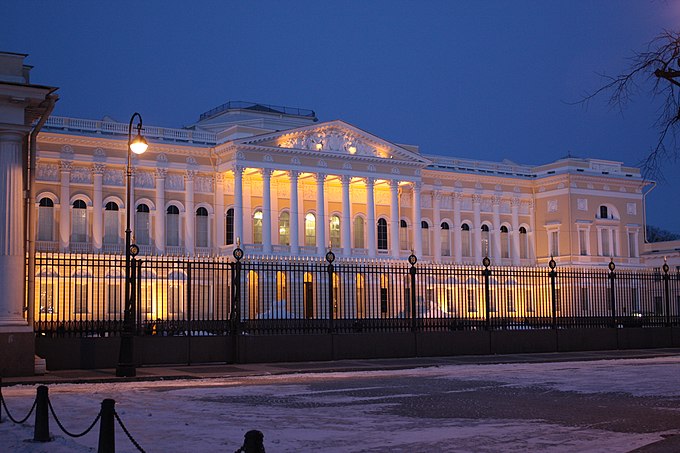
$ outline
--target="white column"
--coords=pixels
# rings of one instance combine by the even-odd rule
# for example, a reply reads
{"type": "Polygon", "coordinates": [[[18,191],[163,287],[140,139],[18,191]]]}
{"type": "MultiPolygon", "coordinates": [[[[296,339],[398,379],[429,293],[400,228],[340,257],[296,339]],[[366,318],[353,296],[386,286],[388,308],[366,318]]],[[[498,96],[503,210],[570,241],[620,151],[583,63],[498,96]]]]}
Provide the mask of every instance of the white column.
{"type": "Polygon", "coordinates": [[[496,263],[500,263],[501,255],[500,226],[500,206],[501,200],[500,196],[494,196],[492,200],[492,204],[493,214],[492,218],[493,220],[493,225],[492,230],[490,235],[492,242],[493,249],[490,251],[496,263]]]}
{"type": "Polygon", "coordinates": [[[70,172],[72,168],[72,161],[61,161],[60,162],[60,212],[59,235],[59,246],[60,250],[65,252],[68,251],[70,242],[70,214],[71,210],[70,199],[70,172]]]}
{"type": "Polygon", "coordinates": [[[214,178],[214,195],[215,217],[215,231],[213,235],[213,246],[216,250],[220,247],[225,245],[226,241],[224,191],[224,174],[217,172],[214,178]]]}
{"type": "Polygon", "coordinates": [[[156,169],[155,180],[156,189],[155,193],[156,197],[155,202],[156,208],[155,231],[155,236],[154,240],[156,247],[157,253],[161,254],[165,253],[166,242],[165,235],[165,218],[166,213],[165,206],[165,179],[167,175],[167,169],[156,169]]]}
{"type": "Polygon", "coordinates": [[[535,228],[535,200],[531,200],[529,205],[530,221],[530,230],[528,233],[528,238],[529,246],[528,257],[535,261],[536,257],[535,228]]]}
{"type": "Polygon", "coordinates": [[[185,249],[188,255],[193,256],[195,253],[195,223],[196,217],[194,197],[194,184],[195,170],[187,170],[184,177],[185,181],[185,249]]]}
{"type": "Polygon", "coordinates": [[[298,190],[298,180],[299,172],[294,170],[289,171],[290,185],[290,252],[292,256],[296,256],[299,252],[299,236],[298,232],[299,224],[298,190]]]}
{"type": "Polygon", "coordinates": [[[278,185],[279,187],[279,182],[278,178],[272,181],[271,186],[271,232],[272,244],[280,244],[279,239],[279,215],[280,215],[278,194],[279,192],[278,185]]]}
{"type": "Polygon", "coordinates": [[[421,182],[414,182],[412,186],[413,188],[413,252],[418,258],[422,259],[422,231],[421,224],[422,220],[421,205],[421,182]]]}
{"type": "Polygon", "coordinates": [[[243,175],[244,167],[240,166],[233,166],[234,182],[234,243],[236,244],[237,239],[243,240],[243,224],[243,175]]]}
{"type": "Polygon", "coordinates": [[[272,227],[271,193],[271,176],[272,170],[265,168],[261,169],[261,173],[263,180],[263,195],[262,193],[263,201],[262,234],[262,249],[264,254],[272,254],[272,235],[271,231],[272,227]]]}
{"type": "Polygon", "coordinates": [[[317,251],[320,256],[324,256],[326,251],[326,238],[325,234],[326,228],[325,203],[325,189],[324,184],[327,175],[319,172],[316,176],[317,185],[316,208],[316,229],[317,251]]]}
{"type": "Polygon", "coordinates": [[[474,221],[473,230],[473,247],[475,260],[475,264],[481,263],[482,259],[481,230],[481,196],[477,194],[473,194],[473,223],[474,221]]]}
{"type": "Polygon", "coordinates": [[[374,179],[369,177],[365,179],[366,185],[366,191],[367,227],[367,239],[368,255],[371,259],[377,257],[376,242],[376,228],[377,228],[375,216],[374,182],[374,179]]]}
{"type": "Polygon", "coordinates": [[[105,166],[100,163],[95,163],[92,168],[93,180],[93,209],[92,232],[92,243],[94,251],[99,251],[102,249],[103,239],[103,230],[102,226],[103,218],[103,197],[102,190],[103,174],[105,166]]]}
{"type": "Polygon", "coordinates": [[[441,198],[442,194],[438,191],[433,191],[432,194],[433,218],[433,225],[434,237],[432,246],[433,250],[432,250],[435,262],[441,262],[441,198]]]}
{"type": "MultiPolygon", "coordinates": [[[[17,326],[26,327],[27,323],[23,316],[25,271],[24,239],[23,184],[22,146],[24,133],[19,132],[0,132],[0,190],[2,194],[0,198],[0,224],[5,229],[0,236],[0,288],[2,292],[0,299],[0,333],[4,327],[17,326]]],[[[7,368],[6,363],[0,368],[7,368]]]]}
{"type": "Polygon", "coordinates": [[[390,183],[391,200],[390,213],[391,218],[390,225],[390,247],[392,252],[392,256],[395,260],[400,258],[400,252],[399,233],[400,229],[399,206],[399,180],[391,180],[390,183]]]}
{"type": "Polygon", "coordinates": [[[351,177],[346,175],[341,176],[342,194],[341,240],[341,244],[343,249],[343,255],[347,257],[351,256],[351,250],[352,246],[351,241],[351,215],[350,188],[351,177]]]}
{"type": "Polygon", "coordinates": [[[520,202],[519,198],[513,198],[511,202],[511,213],[512,231],[510,232],[511,236],[511,252],[512,264],[516,266],[520,265],[520,254],[519,252],[520,248],[519,225],[519,210],[520,202]]]}
{"type": "Polygon", "coordinates": [[[453,194],[453,218],[454,256],[454,261],[458,263],[462,262],[462,236],[461,227],[462,223],[461,218],[461,203],[462,195],[459,191],[453,194]]]}

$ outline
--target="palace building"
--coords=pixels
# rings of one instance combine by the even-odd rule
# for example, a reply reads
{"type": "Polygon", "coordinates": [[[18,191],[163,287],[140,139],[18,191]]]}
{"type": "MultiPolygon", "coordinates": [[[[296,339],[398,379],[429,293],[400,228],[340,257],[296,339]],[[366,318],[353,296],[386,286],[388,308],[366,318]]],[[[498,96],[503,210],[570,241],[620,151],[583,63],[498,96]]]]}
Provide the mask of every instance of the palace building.
{"type": "Polygon", "coordinates": [[[648,187],[638,170],[618,162],[595,159],[566,158],[538,166],[466,159],[421,153],[418,146],[393,143],[341,120],[319,121],[314,111],[246,102],[228,102],[201,115],[197,122],[183,129],[144,126],[142,133],[150,143],[147,153],[133,158],[133,205],[125,206],[125,177],[128,125],[114,121],[50,117],[38,136],[35,199],[38,214],[37,251],[92,253],[123,253],[125,209],[132,209],[132,230],[143,255],[230,255],[238,238],[246,254],[254,256],[323,256],[330,245],[339,258],[403,259],[412,252],[424,262],[479,264],[486,255],[494,265],[524,266],[546,263],[552,255],[559,264],[602,265],[614,259],[619,266],[643,266],[644,195],[648,187]]]}

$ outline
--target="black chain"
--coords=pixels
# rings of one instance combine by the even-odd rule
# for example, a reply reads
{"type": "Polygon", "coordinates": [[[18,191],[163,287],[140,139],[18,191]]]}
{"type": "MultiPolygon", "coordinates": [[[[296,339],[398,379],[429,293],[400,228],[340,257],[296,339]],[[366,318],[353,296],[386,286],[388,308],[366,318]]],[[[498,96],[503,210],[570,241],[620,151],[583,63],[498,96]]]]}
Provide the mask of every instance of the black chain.
{"type": "Polygon", "coordinates": [[[123,423],[119,416],[117,412],[114,412],[115,417],[123,431],[131,442],[141,453],[145,453],[145,451],[139,444],[132,436],[123,423]]]}
{"type": "Polygon", "coordinates": [[[90,426],[86,430],[81,433],[77,434],[72,433],[66,430],[58,418],[53,408],[51,401],[48,398],[48,405],[51,412],[57,424],[62,431],[69,436],[75,438],[81,437],[89,433],[94,427],[101,418],[101,410],[98,414],[90,426]]]}
{"type": "Polygon", "coordinates": [[[13,418],[7,406],[4,397],[0,391],[0,402],[4,408],[6,413],[8,417],[13,423],[18,424],[22,424],[27,421],[35,409],[37,404],[37,398],[35,399],[31,408],[28,413],[23,419],[19,420],[13,418]]]}

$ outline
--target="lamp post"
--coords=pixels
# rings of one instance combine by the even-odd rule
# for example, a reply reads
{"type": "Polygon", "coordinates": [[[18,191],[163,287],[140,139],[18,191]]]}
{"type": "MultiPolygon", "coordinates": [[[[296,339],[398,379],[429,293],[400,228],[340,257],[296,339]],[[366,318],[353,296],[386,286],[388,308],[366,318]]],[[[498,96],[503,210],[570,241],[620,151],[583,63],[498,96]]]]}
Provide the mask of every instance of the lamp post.
{"type": "Polygon", "coordinates": [[[141,115],[135,111],[130,120],[128,131],[126,177],[126,219],[125,242],[125,293],[124,322],[119,353],[119,358],[116,370],[116,377],[134,377],[136,373],[133,350],[133,324],[134,320],[133,313],[134,308],[131,290],[131,213],[132,207],[131,184],[131,153],[142,154],[147,150],[148,144],[141,134],[143,125],[141,115]],[[138,118],[136,138],[132,139],[132,129],[135,118],[138,118]]]}

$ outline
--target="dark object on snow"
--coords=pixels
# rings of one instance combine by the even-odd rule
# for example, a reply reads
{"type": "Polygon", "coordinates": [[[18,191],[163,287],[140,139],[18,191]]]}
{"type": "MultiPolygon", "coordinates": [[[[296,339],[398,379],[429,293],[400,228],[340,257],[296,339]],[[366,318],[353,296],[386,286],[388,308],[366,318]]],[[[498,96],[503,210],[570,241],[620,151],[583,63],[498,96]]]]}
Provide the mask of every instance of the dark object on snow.
{"type": "Polygon", "coordinates": [[[238,449],[235,453],[265,453],[264,443],[263,445],[264,436],[262,432],[258,430],[250,430],[245,434],[244,438],[244,442],[243,446],[238,449]]]}

